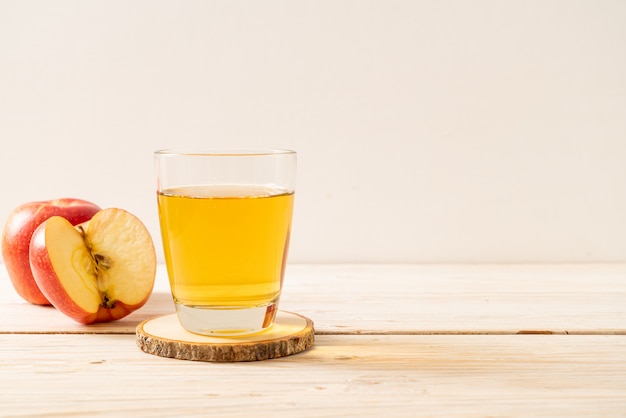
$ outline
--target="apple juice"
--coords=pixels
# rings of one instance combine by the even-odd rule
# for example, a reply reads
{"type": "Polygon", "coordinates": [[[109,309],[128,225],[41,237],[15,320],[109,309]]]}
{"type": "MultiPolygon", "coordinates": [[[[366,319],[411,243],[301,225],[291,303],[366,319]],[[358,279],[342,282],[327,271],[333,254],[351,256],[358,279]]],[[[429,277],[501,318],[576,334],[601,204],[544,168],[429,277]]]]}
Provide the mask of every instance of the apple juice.
{"type": "Polygon", "coordinates": [[[217,309],[242,309],[256,307],[267,307],[267,313],[273,317],[280,294],[288,249],[294,196],[293,192],[262,186],[230,185],[209,185],[169,188],[158,193],[159,216],[165,255],[173,298],[178,307],[217,309]]]}

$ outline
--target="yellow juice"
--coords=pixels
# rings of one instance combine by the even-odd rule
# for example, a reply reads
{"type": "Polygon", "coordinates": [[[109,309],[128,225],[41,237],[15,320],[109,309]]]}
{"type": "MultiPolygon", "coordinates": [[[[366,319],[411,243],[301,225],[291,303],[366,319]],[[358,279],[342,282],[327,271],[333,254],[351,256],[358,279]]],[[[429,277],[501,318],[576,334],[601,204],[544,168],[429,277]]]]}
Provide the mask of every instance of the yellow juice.
{"type": "Polygon", "coordinates": [[[219,185],[179,187],[164,190],[158,193],[158,204],[164,250],[170,283],[175,303],[179,305],[202,308],[243,308],[268,306],[277,304],[281,289],[289,243],[294,194],[262,186],[219,185]]]}

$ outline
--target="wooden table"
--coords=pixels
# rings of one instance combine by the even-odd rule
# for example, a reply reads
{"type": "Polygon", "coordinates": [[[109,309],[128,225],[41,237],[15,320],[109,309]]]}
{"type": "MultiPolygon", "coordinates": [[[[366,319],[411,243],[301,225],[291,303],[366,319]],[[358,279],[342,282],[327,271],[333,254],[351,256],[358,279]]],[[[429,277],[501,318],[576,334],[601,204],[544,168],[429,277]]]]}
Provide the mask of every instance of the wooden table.
{"type": "Polygon", "coordinates": [[[119,322],[87,326],[79,325],[50,308],[29,305],[17,297],[0,265],[0,416],[134,416],[167,417],[216,416],[327,417],[332,416],[437,417],[626,417],[626,264],[608,265],[523,265],[491,266],[357,265],[289,265],[281,309],[301,313],[315,321],[316,340],[312,350],[279,359],[247,363],[211,363],[184,361],[149,355],[139,350],[135,342],[135,326],[142,320],[174,312],[164,269],[160,265],[154,294],[145,307],[119,322]]]}

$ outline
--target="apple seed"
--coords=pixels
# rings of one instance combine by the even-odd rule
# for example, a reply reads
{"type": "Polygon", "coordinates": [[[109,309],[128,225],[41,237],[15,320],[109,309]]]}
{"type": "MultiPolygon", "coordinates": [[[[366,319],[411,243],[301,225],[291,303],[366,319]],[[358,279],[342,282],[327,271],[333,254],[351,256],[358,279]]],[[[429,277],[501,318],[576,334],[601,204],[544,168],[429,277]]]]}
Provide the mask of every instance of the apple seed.
{"type": "Polygon", "coordinates": [[[81,235],[86,246],[94,261],[94,275],[98,284],[102,299],[101,307],[102,306],[109,309],[115,308],[116,300],[110,299],[107,293],[102,290],[103,285],[102,281],[104,280],[100,272],[108,270],[112,267],[112,262],[110,258],[102,254],[93,252],[92,247],[87,239],[85,230],[82,225],[78,225],[77,228],[81,235]]]}
{"type": "Polygon", "coordinates": [[[114,300],[109,299],[108,295],[105,293],[104,292],[102,299],[102,301],[101,306],[105,308],[111,309],[115,307],[116,301],[114,300]]]}
{"type": "Polygon", "coordinates": [[[110,258],[98,253],[94,253],[93,256],[95,262],[96,268],[96,270],[103,269],[103,270],[107,270],[111,268],[111,262],[110,258]]]}

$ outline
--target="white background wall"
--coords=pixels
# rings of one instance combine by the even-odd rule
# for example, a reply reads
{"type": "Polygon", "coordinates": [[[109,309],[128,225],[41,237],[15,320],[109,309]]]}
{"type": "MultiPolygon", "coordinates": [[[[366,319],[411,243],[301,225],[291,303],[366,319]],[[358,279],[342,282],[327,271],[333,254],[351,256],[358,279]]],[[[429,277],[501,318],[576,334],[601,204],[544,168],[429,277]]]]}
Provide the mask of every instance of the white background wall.
{"type": "Polygon", "coordinates": [[[626,2],[621,0],[429,1],[318,0],[308,1],[0,0],[0,220],[21,202],[67,196],[87,198],[102,205],[123,207],[139,216],[150,229],[161,253],[154,190],[152,151],[169,147],[286,147],[299,151],[299,178],[290,262],[495,262],[626,261],[626,2]]]}

